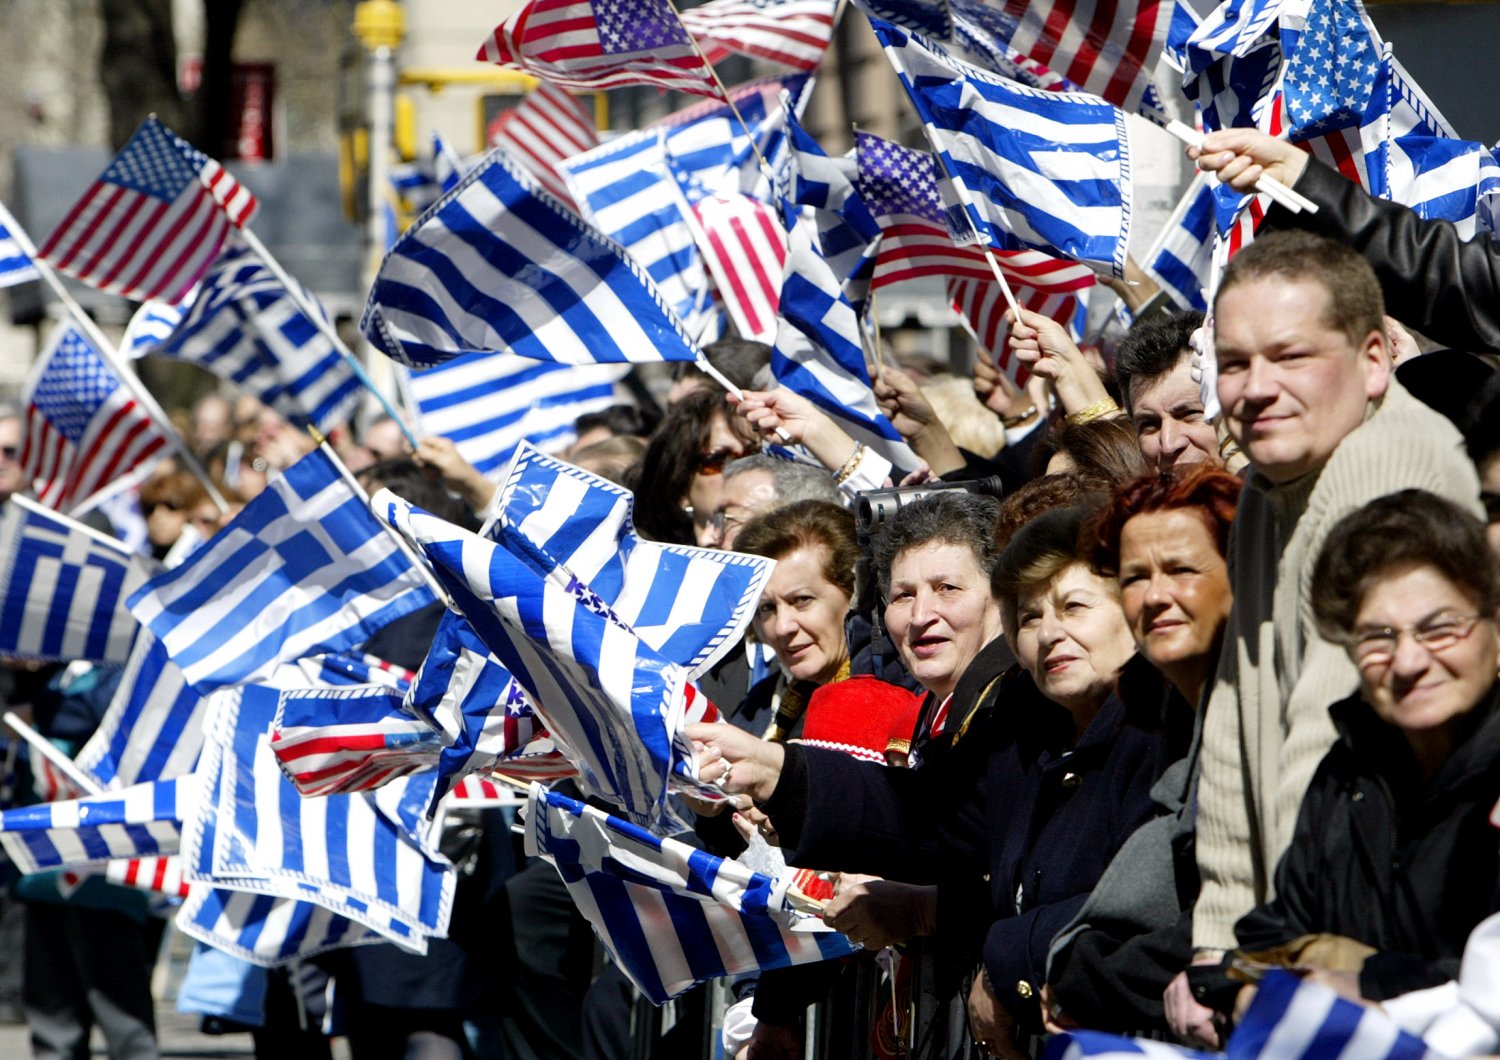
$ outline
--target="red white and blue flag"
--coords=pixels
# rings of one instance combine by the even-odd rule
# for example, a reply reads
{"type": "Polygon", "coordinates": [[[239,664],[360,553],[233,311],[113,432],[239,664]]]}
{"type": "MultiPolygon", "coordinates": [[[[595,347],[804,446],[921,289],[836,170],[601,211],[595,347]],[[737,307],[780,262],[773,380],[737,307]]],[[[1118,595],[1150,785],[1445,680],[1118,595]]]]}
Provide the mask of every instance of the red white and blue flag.
{"type": "Polygon", "coordinates": [[[33,483],[38,501],[53,509],[71,514],[142,479],[168,442],[133,394],[85,336],[70,323],[60,326],[24,388],[25,433],[19,459],[25,481],[33,483]]]}
{"type": "Polygon", "coordinates": [[[257,207],[257,199],[222,167],[150,117],[139,128],[40,248],[39,256],[61,271],[101,290],[139,301],[156,298],[179,302],[215,259],[231,227],[244,227],[257,207]]]}
{"type": "Polygon", "coordinates": [[[831,39],[836,3],[832,0],[711,0],[706,4],[681,12],[681,22],[698,42],[708,60],[716,63],[736,54],[775,62],[810,73],[818,67],[831,39]]]}

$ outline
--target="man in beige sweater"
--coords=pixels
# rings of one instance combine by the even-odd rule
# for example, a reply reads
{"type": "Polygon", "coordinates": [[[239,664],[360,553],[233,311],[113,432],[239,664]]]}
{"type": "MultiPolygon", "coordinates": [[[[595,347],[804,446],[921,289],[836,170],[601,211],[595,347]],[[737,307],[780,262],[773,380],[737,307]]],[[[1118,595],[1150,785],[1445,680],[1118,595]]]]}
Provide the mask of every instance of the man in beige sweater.
{"type": "MultiPolygon", "coordinates": [[[[1308,599],[1312,567],[1327,532],[1340,517],[1374,498],[1409,486],[1429,490],[1478,511],[1478,482],[1455,427],[1412,397],[1396,380],[1385,334],[1381,292],[1369,264],[1346,246],[1305,232],[1282,232],[1260,237],[1234,259],[1221,282],[1214,305],[1218,392],[1229,432],[1251,464],[1227,552],[1235,599],[1204,721],[1196,847],[1203,886],[1194,912],[1193,940],[1200,959],[1214,959],[1235,946],[1236,919],[1270,896],[1276,864],[1290,841],[1302,795],[1336,733],[1326,708],[1355,690],[1358,674],[1342,648],[1318,637],[1308,599]]],[[[1208,1041],[1213,1036],[1180,975],[1167,992],[1168,1014],[1180,1031],[1208,1041]]]]}

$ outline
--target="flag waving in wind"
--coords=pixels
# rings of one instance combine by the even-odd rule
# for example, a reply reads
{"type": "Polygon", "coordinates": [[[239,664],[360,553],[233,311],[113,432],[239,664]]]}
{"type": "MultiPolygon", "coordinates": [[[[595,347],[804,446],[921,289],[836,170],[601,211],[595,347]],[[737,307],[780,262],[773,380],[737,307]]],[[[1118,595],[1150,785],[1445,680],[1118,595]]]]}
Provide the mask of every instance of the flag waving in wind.
{"type": "Polygon", "coordinates": [[[398,241],[381,265],[360,327],[382,353],[418,369],[471,352],[506,351],[539,360],[576,364],[695,360],[700,354],[647,275],[618,244],[587,225],[539,187],[527,172],[496,149],[398,241]]]}
{"type": "Polygon", "coordinates": [[[669,0],[531,0],[487,37],[475,58],[522,69],[556,85],[578,91],[592,91],[635,84],[710,96],[720,95],[711,73],[669,0]]]}
{"type": "Polygon", "coordinates": [[[29,243],[19,225],[2,204],[0,204],[0,287],[6,287],[39,279],[39,273],[27,248],[29,243]]]}
{"type": "Polygon", "coordinates": [[[34,483],[38,499],[46,506],[74,513],[143,479],[168,442],[133,394],[86,336],[72,324],[59,324],[47,349],[38,360],[25,387],[25,433],[19,457],[25,482],[34,483]]]}
{"type": "Polygon", "coordinates": [[[804,71],[817,70],[831,37],[836,3],[832,0],[711,0],[707,3],[682,12],[682,23],[699,42],[709,60],[715,63],[736,54],[777,62],[804,71]]]}
{"type": "Polygon", "coordinates": [[[256,199],[225,170],[151,117],[142,124],[42,246],[38,255],[61,271],[103,291],[142,301],[156,297],[178,302],[209,267],[232,227],[245,226],[256,208],[256,199]]]}

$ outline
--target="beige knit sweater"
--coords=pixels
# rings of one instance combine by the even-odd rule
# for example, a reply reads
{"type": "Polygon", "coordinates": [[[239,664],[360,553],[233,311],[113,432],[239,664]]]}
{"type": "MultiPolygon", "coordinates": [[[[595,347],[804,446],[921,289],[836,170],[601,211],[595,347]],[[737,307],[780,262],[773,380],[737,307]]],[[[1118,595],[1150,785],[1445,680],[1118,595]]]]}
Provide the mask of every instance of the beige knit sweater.
{"type": "Polygon", "coordinates": [[[1452,423],[1417,400],[1393,378],[1385,398],[1341,444],[1321,471],[1278,487],[1252,471],[1247,480],[1227,549],[1235,602],[1205,719],[1196,842],[1203,887],[1194,912],[1194,946],[1224,950],[1236,946],[1234,925],[1238,918],[1271,895],[1274,868],[1291,839],[1300,802],[1312,775],[1336,735],[1327,708],[1357,688],[1357,673],[1343,649],[1318,637],[1311,612],[1310,585],[1313,565],[1327,535],[1339,518],[1372,499],[1411,486],[1446,496],[1479,514],[1477,477],[1452,423]]]}

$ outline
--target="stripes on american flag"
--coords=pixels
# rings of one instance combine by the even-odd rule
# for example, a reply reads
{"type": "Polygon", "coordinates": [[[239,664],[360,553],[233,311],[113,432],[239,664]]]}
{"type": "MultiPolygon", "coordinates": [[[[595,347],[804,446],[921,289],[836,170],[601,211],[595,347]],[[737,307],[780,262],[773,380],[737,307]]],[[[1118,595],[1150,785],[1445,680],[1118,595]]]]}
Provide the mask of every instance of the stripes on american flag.
{"type": "Polygon", "coordinates": [[[28,379],[23,392],[25,431],[19,459],[25,481],[32,482],[38,499],[47,507],[74,513],[143,479],[167,445],[165,437],[101,353],[78,328],[68,322],[59,325],[28,379]]]}
{"type": "Polygon", "coordinates": [[[385,624],[434,601],[433,594],[404,551],[372,517],[354,486],[346,480],[321,448],[291,465],[210,541],[178,567],[149,581],[129,600],[132,613],[159,638],[190,684],[200,692],[255,679],[283,661],[354,647],[385,624]]]}
{"type": "Polygon", "coordinates": [[[153,117],[147,118],[45,242],[38,255],[60,271],[107,292],[142,301],[158,297],[177,303],[206,271],[230,230],[247,224],[257,205],[255,198],[220,165],[179,138],[153,117]]]}
{"type": "Polygon", "coordinates": [[[494,148],[483,163],[401,237],[382,263],[361,323],[362,330],[381,351],[409,367],[424,368],[466,353],[507,351],[536,360],[573,364],[622,363],[697,359],[699,352],[648,276],[619,244],[587,225],[545,191],[501,148],[494,148]]]}
{"type": "Polygon", "coordinates": [[[10,215],[4,204],[0,202],[0,288],[37,280],[41,278],[30,252],[30,242],[16,220],[10,215]]]}
{"type": "Polygon", "coordinates": [[[0,655],[14,658],[125,663],[140,626],[124,607],[124,600],[150,576],[143,563],[115,541],[18,493],[0,511],[0,655]]]}
{"type": "Polygon", "coordinates": [[[668,0],[532,0],[509,17],[485,40],[475,58],[524,70],[561,87],[582,91],[639,85],[718,97],[715,80],[668,0]]]}
{"type": "Polygon", "coordinates": [[[837,958],[857,949],[846,937],[828,930],[793,931],[800,917],[786,904],[787,884],[669,838],[663,838],[569,798],[533,787],[527,815],[526,848],[528,855],[548,857],[557,868],[576,905],[637,987],[657,1005],[708,979],[837,958]]]}
{"type": "MultiPolygon", "coordinates": [[[[1004,318],[1008,305],[999,286],[990,275],[982,278],[958,277],[948,279],[947,286],[950,302],[961,323],[974,339],[976,343],[1017,386],[1024,386],[1031,376],[1028,367],[1014,356],[1008,345],[1009,327],[1004,318]]],[[[1051,293],[1020,285],[1013,287],[1013,294],[1024,309],[1048,317],[1067,327],[1076,342],[1082,337],[1076,324],[1082,302],[1076,293],[1051,293]]]]}
{"type": "Polygon", "coordinates": [[[715,63],[736,54],[772,61],[806,72],[816,71],[831,39],[836,0],[709,0],[709,2],[681,12],[682,23],[698,42],[708,60],[715,63]]]}
{"type": "Polygon", "coordinates": [[[373,789],[405,775],[434,768],[443,743],[442,734],[434,726],[402,710],[404,691],[384,685],[282,690],[270,742],[271,750],[283,772],[305,798],[373,789]]]}
{"type": "Polygon", "coordinates": [[[107,863],[104,875],[112,883],[170,897],[185,899],[190,895],[190,887],[183,878],[180,859],[175,855],[112,860],[107,863]]]}
{"type": "Polygon", "coordinates": [[[516,107],[503,111],[490,123],[487,133],[489,146],[506,146],[545,189],[565,204],[576,209],[576,205],[558,166],[563,160],[582,153],[598,145],[599,137],[595,122],[585,106],[560,86],[543,81],[532,88],[516,107]]]}
{"type": "Polygon", "coordinates": [[[786,234],[776,213],[769,205],[737,193],[707,196],[691,208],[701,233],[700,248],[720,295],[741,337],[767,343],[774,341],[777,327],[776,316],[787,249],[786,234]]]}

